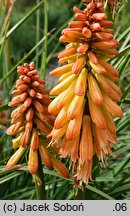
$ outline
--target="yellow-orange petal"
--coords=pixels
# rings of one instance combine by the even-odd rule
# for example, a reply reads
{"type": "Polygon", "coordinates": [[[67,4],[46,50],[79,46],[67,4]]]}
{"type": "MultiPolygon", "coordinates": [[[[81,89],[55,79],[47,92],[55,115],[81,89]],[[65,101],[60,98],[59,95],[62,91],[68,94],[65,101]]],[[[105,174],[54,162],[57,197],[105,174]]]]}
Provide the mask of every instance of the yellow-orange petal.
{"type": "Polygon", "coordinates": [[[85,93],[87,86],[87,76],[88,72],[86,68],[83,68],[80,74],[79,73],[79,77],[77,79],[75,87],[75,94],[79,96],[81,96],[85,95],[85,93]]]}
{"type": "Polygon", "coordinates": [[[75,74],[79,73],[81,71],[85,64],[86,60],[86,56],[81,56],[83,57],[78,58],[76,62],[74,64],[72,68],[72,73],[75,74]]]}
{"type": "Polygon", "coordinates": [[[45,145],[40,143],[39,148],[41,158],[42,162],[44,165],[45,166],[49,168],[53,167],[52,166],[52,163],[51,156],[47,149],[45,145]]]}
{"type": "Polygon", "coordinates": [[[51,90],[50,95],[57,95],[64,91],[64,90],[68,88],[66,87],[69,87],[71,83],[72,84],[73,81],[77,79],[77,75],[73,74],[71,75],[60,83],[55,87],[51,90]]]}
{"type": "Polygon", "coordinates": [[[19,130],[23,124],[23,122],[17,122],[17,123],[12,125],[7,129],[6,133],[11,136],[16,135],[19,131],[19,130]]]}
{"type": "Polygon", "coordinates": [[[72,162],[76,162],[78,158],[79,154],[79,138],[78,136],[75,140],[71,140],[73,141],[71,148],[71,152],[70,154],[71,160],[72,162]]]}
{"type": "Polygon", "coordinates": [[[68,121],[67,115],[68,107],[69,106],[66,106],[62,108],[55,120],[54,127],[56,129],[62,128],[68,121]]]}
{"type": "Polygon", "coordinates": [[[53,166],[59,174],[66,178],[69,178],[69,174],[67,169],[66,166],[57,159],[55,157],[51,156],[51,161],[52,159],[53,166]]]}
{"type": "Polygon", "coordinates": [[[31,121],[33,118],[34,114],[34,110],[31,106],[26,113],[26,119],[27,121],[31,121]]]}
{"type": "Polygon", "coordinates": [[[30,135],[30,131],[25,130],[22,136],[20,141],[20,145],[23,147],[27,146],[27,145],[29,141],[30,135]]]}
{"type": "Polygon", "coordinates": [[[89,51],[88,54],[88,56],[90,60],[93,64],[98,64],[98,60],[94,53],[91,51],[89,51]]]}
{"type": "Polygon", "coordinates": [[[120,119],[123,115],[123,113],[120,107],[113,101],[112,100],[111,98],[104,93],[103,94],[104,105],[109,112],[113,115],[117,117],[120,117],[120,119]]]}
{"type": "Polygon", "coordinates": [[[60,99],[57,106],[59,107],[57,108],[61,108],[68,104],[70,104],[70,103],[72,100],[74,96],[74,91],[75,89],[76,79],[67,89],[63,95],[60,99]]]}
{"type": "Polygon", "coordinates": [[[80,135],[81,126],[82,122],[83,108],[81,112],[79,115],[80,116],[76,116],[78,117],[72,120],[70,120],[70,121],[67,128],[66,132],[66,136],[67,140],[72,140],[76,138],[80,135]]]}
{"type": "Polygon", "coordinates": [[[80,146],[80,161],[82,165],[86,160],[91,160],[93,156],[93,143],[92,139],[91,124],[90,116],[86,115],[83,118],[83,128],[81,137],[80,146]]]}
{"type": "Polygon", "coordinates": [[[106,69],[102,66],[99,64],[93,64],[93,62],[89,61],[90,66],[92,67],[94,71],[100,74],[102,74],[106,73],[106,69]]]}
{"type": "Polygon", "coordinates": [[[28,167],[28,169],[31,174],[35,174],[37,172],[38,166],[38,155],[37,151],[34,151],[30,149],[29,152],[28,167]]]}
{"type": "Polygon", "coordinates": [[[59,67],[55,69],[50,72],[51,75],[56,76],[61,75],[67,72],[71,71],[73,64],[74,63],[69,63],[71,64],[67,64],[63,66],[59,67]]]}
{"type": "Polygon", "coordinates": [[[113,75],[118,77],[119,75],[118,71],[110,64],[102,59],[101,58],[99,59],[98,57],[99,64],[101,65],[106,69],[107,73],[113,74],[113,75]]]}
{"type": "Polygon", "coordinates": [[[86,27],[84,27],[82,31],[82,34],[88,39],[92,37],[92,33],[91,30],[86,27]]]}
{"type": "Polygon", "coordinates": [[[34,99],[33,104],[35,108],[38,112],[43,112],[43,106],[39,101],[35,100],[34,99]]]}
{"type": "Polygon", "coordinates": [[[111,133],[116,133],[116,127],[114,121],[110,112],[105,109],[107,108],[103,107],[101,109],[103,113],[104,117],[105,118],[107,127],[111,133]]]}
{"type": "Polygon", "coordinates": [[[39,147],[39,137],[37,129],[34,128],[32,132],[32,134],[30,146],[32,150],[33,151],[37,151],[39,147]]]}
{"type": "Polygon", "coordinates": [[[58,82],[61,82],[71,75],[72,75],[72,74],[71,70],[70,72],[68,72],[62,75],[58,80],[58,82]]]}
{"type": "Polygon", "coordinates": [[[86,53],[89,47],[90,46],[86,43],[81,45],[77,48],[77,52],[84,54],[86,53]]]}
{"type": "Polygon", "coordinates": [[[71,47],[67,49],[66,49],[63,51],[59,53],[58,58],[62,58],[72,55],[76,53],[77,49],[74,45],[73,47],[71,47]]]}
{"type": "MultiPolygon", "coordinates": [[[[61,99],[65,97],[67,90],[64,91],[60,94],[49,104],[48,109],[49,113],[53,114],[53,115],[57,114],[56,115],[60,112],[59,106],[61,100],[63,100],[61,99]]],[[[72,82],[71,86],[73,84],[72,82]]]]}
{"type": "Polygon", "coordinates": [[[78,96],[76,95],[69,106],[68,110],[67,115],[68,120],[70,120],[74,119],[79,115],[83,108],[84,104],[84,96],[78,96]]]}
{"type": "Polygon", "coordinates": [[[107,80],[102,74],[94,73],[94,75],[101,86],[106,93],[109,94],[111,92],[111,88],[107,81],[107,80]]]}
{"type": "Polygon", "coordinates": [[[6,169],[12,168],[12,167],[16,165],[16,164],[19,160],[26,150],[26,148],[24,148],[20,147],[13,155],[9,160],[6,166],[6,169]]]}
{"type": "Polygon", "coordinates": [[[94,77],[91,73],[88,73],[88,81],[89,93],[92,100],[94,104],[98,105],[96,106],[101,106],[103,103],[103,99],[102,94],[99,87],[97,82],[94,77]]]}
{"type": "Polygon", "coordinates": [[[55,127],[51,133],[52,137],[52,141],[58,142],[62,137],[65,133],[68,126],[68,123],[66,123],[62,128],[58,129],[55,129],[55,127]]]}
{"type": "Polygon", "coordinates": [[[22,132],[18,137],[12,140],[13,148],[16,149],[20,146],[20,141],[23,134],[22,132]]]}
{"type": "Polygon", "coordinates": [[[106,122],[100,107],[95,105],[92,100],[90,96],[89,95],[88,93],[89,108],[89,109],[93,123],[95,123],[97,127],[103,130],[106,128],[106,122]]]}

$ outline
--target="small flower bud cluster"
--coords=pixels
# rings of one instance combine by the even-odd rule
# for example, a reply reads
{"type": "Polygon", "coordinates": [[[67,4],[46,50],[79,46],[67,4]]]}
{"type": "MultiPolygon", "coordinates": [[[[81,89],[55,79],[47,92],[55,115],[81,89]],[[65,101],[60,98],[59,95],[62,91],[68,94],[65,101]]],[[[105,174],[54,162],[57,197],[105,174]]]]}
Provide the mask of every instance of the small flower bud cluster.
{"type": "Polygon", "coordinates": [[[48,110],[51,113],[56,116],[54,127],[49,136],[52,136],[52,142],[60,142],[60,151],[61,157],[65,157],[69,155],[72,163],[74,171],[79,181],[87,183],[91,178],[92,160],[95,153],[101,161],[110,154],[113,154],[110,148],[110,143],[116,143],[116,128],[113,120],[113,116],[122,117],[123,113],[119,106],[117,104],[120,100],[121,91],[117,85],[114,83],[118,81],[119,73],[109,62],[108,64],[107,59],[112,57],[119,52],[115,49],[119,42],[114,39],[111,26],[112,22],[108,20],[104,12],[103,3],[99,1],[93,0],[86,5],[84,10],[81,10],[74,6],[75,16],[78,21],[71,21],[69,24],[69,28],[64,29],[60,38],[60,41],[67,43],[64,51],[60,52],[58,56],[60,64],[66,64],[51,71],[51,75],[56,76],[60,76],[59,81],[58,79],[59,84],[51,90],[50,94],[58,96],[50,103],[48,110]]]}
{"type": "MultiPolygon", "coordinates": [[[[27,149],[29,148],[29,153],[28,168],[31,174],[37,173],[38,165],[38,149],[40,154],[43,164],[49,168],[53,166],[60,172],[61,168],[65,170],[64,175],[66,177],[68,177],[68,173],[66,167],[59,161],[50,154],[47,149],[47,140],[42,141],[42,137],[44,137],[50,133],[54,121],[48,112],[47,107],[51,101],[49,95],[49,91],[44,88],[45,81],[41,80],[38,74],[38,72],[35,68],[34,61],[29,64],[26,63],[22,66],[18,66],[17,71],[19,75],[19,79],[16,82],[16,89],[12,93],[14,96],[11,101],[8,105],[12,107],[18,106],[12,112],[11,117],[11,121],[12,125],[7,129],[7,134],[11,136],[18,135],[15,139],[12,140],[14,149],[18,149],[8,162],[6,167],[9,168],[13,167],[18,161],[27,149]],[[56,167],[60,167],[60,169],[56,167]]],[[[55,150],[55,145],[54,148],[55,150]]]]}

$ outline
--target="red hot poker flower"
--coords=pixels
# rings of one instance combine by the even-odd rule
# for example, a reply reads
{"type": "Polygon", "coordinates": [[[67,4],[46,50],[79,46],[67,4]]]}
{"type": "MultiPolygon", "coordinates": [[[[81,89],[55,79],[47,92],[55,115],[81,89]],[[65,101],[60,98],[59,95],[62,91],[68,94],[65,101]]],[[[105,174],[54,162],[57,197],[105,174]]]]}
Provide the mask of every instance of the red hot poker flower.
{"type": "Polygon", "coordinates": [[[91,174],[93,156],[96,154],[101,161],[110,154],[113,154],[110,148],[110,143],[116,143],[116,128],[113,120],[113,116],[122,117],[123,115],[122,111],[117,104],[120,100],[121,91],[117,85],[114,83],[118,81],[119,73],[107,60],[117,54],[119,53],[115,48],[119,43],[113,37],[112,21],[108,20],[103,7],[103,2],[94,0],[90,1],[84,0],[89,4],[85,4],[83,11],[74,6],[75,17],[78,20],[69,22],[69,28],[64,29],[60,38],[61,42],[67,43],[65,50],[58,54],[59,64],[65,64],[51,71],[51,75],[56,76],[60,76],[58,85],[51,90],[50,95],[56,95],[56,98],[49,104],[48,111],[56,116],[54,127],[49,136],[52,136],[52,142],[59,142],[61,157],[69,156],[73,167],[73,171],[76,177],[77,181],[88,183],[88,179],[92,179],[91,174]]]}
{"type": "MultiPolygon", "coordinates": [[[[46,137],[51,131],[54,120],[47,110],[47,106],[49,105],[51,101],[49,95],[49,90],[44,89],[45,81],[40,79],[40,78],[33,62],[29,64],[26,63],[22,66],[18,66],[17,71],[19,75],[19,79],[16,82],[16,89],[12,93],[14,96],[9,104],[10,107],[18,106],[12,112],[11,117],[11,121],[12,125],[7,129],[7,134],[11,136],[18,136],[12,140],[14,149],[19,149],[15,153],[9,160],[5,168],[10,168],[16,165],[16,164],[24,153],[29,150],[28,168],[30,173],[33,174],[37,172],[38,166],[38,150],[40,154],[41,159],[45,166],[49,168],[53,166],[60,174],[67,178],[69,177],[67,169],[62,163],[51,155],[47,149],[48,141],[46,137]],[[63,168],[64,172],[61,172],[63,168]]],[[[54,145],[52,150],[57,153],[57,147],[54,145]]]]}

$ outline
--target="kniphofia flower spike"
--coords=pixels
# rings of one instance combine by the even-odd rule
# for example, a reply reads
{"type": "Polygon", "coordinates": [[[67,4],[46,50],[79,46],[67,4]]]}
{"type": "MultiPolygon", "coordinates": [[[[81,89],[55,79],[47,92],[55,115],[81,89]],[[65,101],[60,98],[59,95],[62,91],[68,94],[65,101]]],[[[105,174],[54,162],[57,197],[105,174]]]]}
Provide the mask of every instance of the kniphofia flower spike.
{"type": "MultiPolygon", "coordinates": [[[[12,125],[7,129],[7,134],[11,136],[18,136],[12,140],[14,149],[18,149],[14,154],[9,160],[6,166],[8,168],[14,167],[21,157],[27,150],[29,151],[28,168],[30,173],[33,174],[37,172],[38,166],[38,150],[42,161],[45,166],[49,168],[53,166],[60,174],[67,178],[68,176],[68,172],[66,167],[48,151],[47,147],[48,143],[46,136],[50,133],[54,120],[47,110],[47,107],[51,101],[49,95],[49,90],[44,89],[45,81],[40,79],[38,72],[35,68],[34,61],[29,64],[26,63],[22,66],[18,66],[17,71],[19,75],[19,79],[16,82],[16,89],[12,93],[14,96],[8,106],[13,107],[18,106],[12,112],[11,117],[11,121],[12,125]]],[[[57,154],[57,148],[55,144],[51,150],[57,154]]]]}
{"type": "MultiPolygon", "coordinates": [[[[93,156],[96,154],[99,160],[103,161],[109,154],[113,155],[110,147],[110,143],[116,144],[116,128],[113,120],[113,116],[119,117],[123,116],[122,110],[117,104],[120,100],[121,91],[117,85],[114,83],[118,81],[119,73],[107,60],[117,54],[119,53],[115,48],[119,43],[113,37],[112,21],[108,20],[104,12],[103,5],[104,4],[100,1],[93,0],[86,4],[85,3],[83,11],[74,6],[76,21],[71,21],[68,28],[64,29],[60,38],[61,42],[67,43],[65,50],[59,53],[58,57],[59,59],[59,63],[64,65],[51,71],[51,75],[56,76],[60,76],[58,85],[51,90],[50,95],[56,95],[56,97],[50,104],[48,109],[50,113],[56,116],[54,127],[50,134],[52,143],[59,142],[61,158],[69,156],[77,181],[88,183],[88,179],[92,179],[91,174],[93,160],[93,156]]],[[[89,2],[84,0],[83,2],[89,2]]]]}

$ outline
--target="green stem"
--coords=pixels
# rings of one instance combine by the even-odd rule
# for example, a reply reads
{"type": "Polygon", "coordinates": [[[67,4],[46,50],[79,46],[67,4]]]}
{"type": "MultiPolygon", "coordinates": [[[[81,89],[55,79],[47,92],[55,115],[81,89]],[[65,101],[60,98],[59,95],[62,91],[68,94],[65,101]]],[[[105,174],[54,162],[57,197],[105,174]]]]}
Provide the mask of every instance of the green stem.
{"type": "Polygon", "coordinates": [[[42,58],[41,69],[40,74],[43,79],[45,79],[46,75],[47,58],[47,54],[48,40],[48,5],[47,0],[44,0],[44,36],[45,38],[43,51],[42,58]]]}
{"type": "Polygon", "coordinates": [[[35,187],[37,200],[46,200],[46,195],[45,186],[44,177],[42,165],[41,159],[39,154],[38,153],[38,157],[39,163],[38,169],[36,173],[36,174],[33,175],[33,178],[35,183],[35,187]]]}
{"type": "MultiPolygon", "coordinates": [[[[40,37],[40,10],[37,10],[36,17],[36,45],[39,41],[40,37]]],[[[38,55],[39,51],[39,47],[37,47],[36,52],[36,68],[38,68],[38,62],[39,64],[38,59],[39,61],[38,55]]],[[[37,0],[37,4],[39,4],[39,0],[37,0]]]]}

